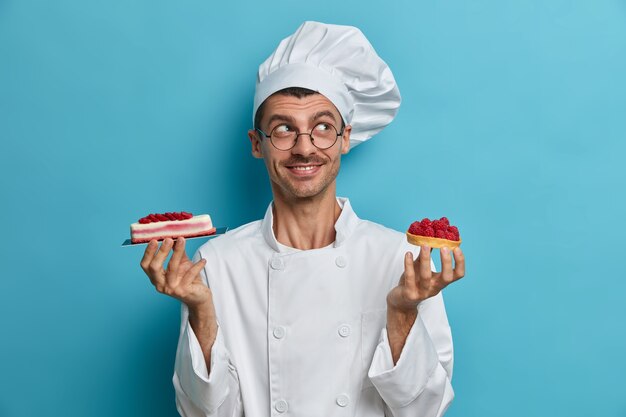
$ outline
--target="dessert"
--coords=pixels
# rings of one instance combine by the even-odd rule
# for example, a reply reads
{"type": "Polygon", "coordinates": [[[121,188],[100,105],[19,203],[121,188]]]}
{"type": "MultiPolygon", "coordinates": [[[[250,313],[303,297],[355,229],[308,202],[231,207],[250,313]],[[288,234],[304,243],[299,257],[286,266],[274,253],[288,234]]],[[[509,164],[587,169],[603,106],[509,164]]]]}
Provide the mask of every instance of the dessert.
{"type": "Polygon", "coordinates": [[[215,233],[216,229],[212,224],[211,217],[207,214],[195,216],[187,212],[168,212],[162,214],[154,213],[142,218],[136,223],[131,224],[130,229],[132,243],[144,243],[154,239],[157,240],[163,240],[168,237],[175,239],[178,237],[192,237],[210,235],[215,233]]]}
{"type": "Polygon", "coordinates": [[[412,244],[420,246],[425,245],[434,248],[438,248],[447,247],[452,248],[460,246],[461,242],[458,227],[450,225],[449,221],[445,216],[439,219],[432,221],[427,218],[412,223],[406,233],[408,242],[412,244]]]}

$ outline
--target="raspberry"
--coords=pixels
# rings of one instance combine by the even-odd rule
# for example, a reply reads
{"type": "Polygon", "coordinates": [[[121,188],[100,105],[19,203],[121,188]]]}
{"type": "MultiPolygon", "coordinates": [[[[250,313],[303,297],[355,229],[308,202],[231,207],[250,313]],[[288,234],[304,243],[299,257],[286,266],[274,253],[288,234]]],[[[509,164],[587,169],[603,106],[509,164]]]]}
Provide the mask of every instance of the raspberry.
{"type": "Polygon", "coordinates": [[[411,234],[416,235],[420,235],[421,230],[421,226],[419,221],[416,221],[411,224],[408,231],[411,234]]]}
{"type": "Polygon", "coordinates": [[[425,218],[420,221],[413,222],[408,229],[408,233],[426,237],[434,237],[454,241],[460,241],[460,235],[457,227],[450,225],[449,219],[446,217],[442,217],[433,221],[428,218],[425,218]]]}
{"type": "Polygon", "coordinates": [[[152,213],[138,220],[139,223],[144,224],[163,221],[172,221],[189,219],[193,217],[192,213],[184,212],[167,212],[162,214],[158,213],[152,213]]]}
{"type": "Polygon", "coordinates": [[[435,231],[431,226],[423,227],[423,226],[421,228],[422,234],[421,234],[422,236],[431,237],[435,237],[435,231]]]}
{"type": "Polygon", "coordinates": [[[440,231],[438,230],[445,231],[447,230],[447,225],[442,221],[440,220],[436,220],[432,222],[432,227],[433,227],[435,231],[440,231]]]}

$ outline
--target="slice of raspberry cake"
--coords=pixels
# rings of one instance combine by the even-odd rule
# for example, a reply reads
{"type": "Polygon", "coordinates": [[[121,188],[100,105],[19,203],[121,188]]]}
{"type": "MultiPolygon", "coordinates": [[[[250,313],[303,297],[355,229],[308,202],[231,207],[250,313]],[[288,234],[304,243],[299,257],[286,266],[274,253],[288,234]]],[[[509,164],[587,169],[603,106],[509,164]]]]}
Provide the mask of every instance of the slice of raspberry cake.
{"type": "Polygon", "coordinates": [[[154,239],[159,241],[169,237],[174,239],[178,237],[192,237],[210,235],[215,233],[216,229],[212,224],[211,217],[207,214],[195,216],[187,212],[170,212],[161,214],[151,214],[142,218],[136,223],[131,224],[130,228],[131,232],[131,243],[144,243],[154,239]]]}
{"type": "Polygon", "coordinates": [[[432,221],[427,218],[412,223],[406,233],[408,242],[412,244],[420,246],[425,245],[434,248],[440,248],[445,247],[452,248],[460,246],[461,242],[459,232],[457,227],[450,225],[449,221],[445,216],[439,219],[432,221]]]}

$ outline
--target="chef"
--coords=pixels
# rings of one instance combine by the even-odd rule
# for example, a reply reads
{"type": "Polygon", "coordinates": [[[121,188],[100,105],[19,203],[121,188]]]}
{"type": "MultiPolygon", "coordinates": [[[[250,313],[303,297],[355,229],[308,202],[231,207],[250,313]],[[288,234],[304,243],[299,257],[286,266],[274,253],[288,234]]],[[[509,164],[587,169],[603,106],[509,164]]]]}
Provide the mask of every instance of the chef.
{"type": "Polygon", "coordinates": [[[306,22],[285,39],[259,68],[253,110],[253,129],[248,131],[253,156],[265,162],[274,199],[262,219],[242,226],[205,243],[190,260],[185,253],[185,239],[166,239],[161,246],[151,241],[140,264],[158,291],[182,301],[181,325],[173,379],[178,412],[185,417],[348,416],[369,417],[442,416],[454,396],[451,384],[453,361],[452,339],[440,290],[464,276],[464,258],[460,249],[442,249],[440,272],[435,272],[429,247],[416,248],[407,243],[404,234],[359,218],[347,198],[336,197],[336,180],[342,156],[383,129],[394,118],[401,100],[393,75],[362,33],[354,27],[306,22]]]}

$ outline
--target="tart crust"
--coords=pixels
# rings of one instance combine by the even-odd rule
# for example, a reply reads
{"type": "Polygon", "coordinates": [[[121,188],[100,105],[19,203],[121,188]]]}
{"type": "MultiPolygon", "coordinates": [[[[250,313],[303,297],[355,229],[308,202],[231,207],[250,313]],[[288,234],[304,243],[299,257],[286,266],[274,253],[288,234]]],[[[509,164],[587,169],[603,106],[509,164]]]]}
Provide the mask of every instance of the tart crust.
{"type": "Polygon", "coordinates": [[[454,241],[446,239],[416,235],[411,234],[406,232],[408,242],[414,245],[421,246],[425,245],[434,248],[440,248],[445,247],[452,248],[459,247],[462,241],[463,240],[454,241]]]}

